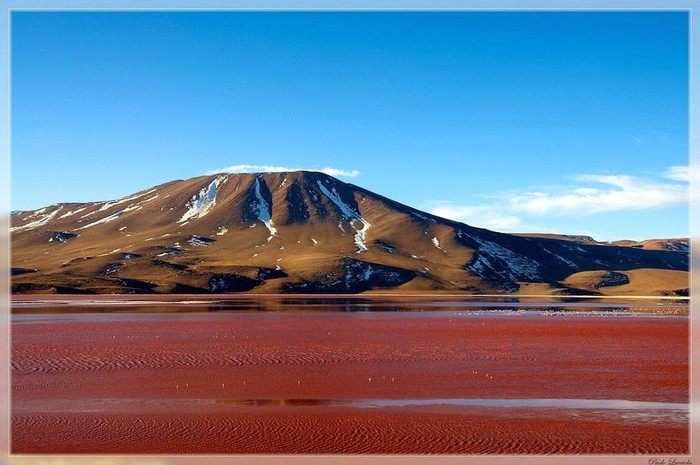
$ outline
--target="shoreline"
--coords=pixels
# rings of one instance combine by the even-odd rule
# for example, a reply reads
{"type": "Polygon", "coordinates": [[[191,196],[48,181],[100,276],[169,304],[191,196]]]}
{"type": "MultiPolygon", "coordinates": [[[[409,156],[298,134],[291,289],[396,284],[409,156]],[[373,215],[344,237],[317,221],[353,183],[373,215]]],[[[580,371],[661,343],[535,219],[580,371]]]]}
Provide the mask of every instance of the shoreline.
{"type": "Polygon", "coordinates": [[[10,306],[21,306],[34,304],[47,305],[73,304],[90,305],[172,304],[179,305],[205,304],[214,302],[259,301],[346,301],[411,302],[429,301],[434,302],[467,302],[491,304],[506,303],[530,303],[557,304],[583,302],[598,302],[602,304],[621,304],[658,302],[668,304],[690,305],[690,297],[682,296],[574,296],[486,294],[472,295],[446,294],[96,294],[55,294],[51,295],[41,294],[19,294],[10,296],[10,306]]]}
{"type": "Polygon", "coordinates": [[[561,300],[565,299],[638,300],[690,301],[690,296],[616,295],[562,295],[540,294],[453,294],[431,293],[370,293],[348,294],[291,294],[271,293],[267,294],[245,293],[231,293],[229,294],[10,294],[10,301],[37,300],[81,300],[85,299],[123,301],[133,300],[196,299],[205,300],[219,299],[224,300],[247,299],[258,299],[262,298],[271,299],[315,298],[362,299],[434,299],[465,299],[469,300],[488,299],[533,299],[537,300],[548,299],[561,300]]]}
{"type": "Polygon", "coordinates": [[[438,311],[475,312],[494,311],[539,313],[551,308],[553,312],[658,315],[669,315],[690,316],[690,303],[688,298],[678,297],[659,298],[646,296],[610,297],[575,297],[543,298],[532,296],[472,295],[468,296],[446,295],[412,295],[390,294],[377,295],[337,294],[244,294],[207,295],[195,294],[161,295],[128,295],[32,295],[12,296],[10,303],[10,315],[41,313],[168,313],[246,311],[282,312],[315,311],[374,312],[434,312],[438,311]]]}

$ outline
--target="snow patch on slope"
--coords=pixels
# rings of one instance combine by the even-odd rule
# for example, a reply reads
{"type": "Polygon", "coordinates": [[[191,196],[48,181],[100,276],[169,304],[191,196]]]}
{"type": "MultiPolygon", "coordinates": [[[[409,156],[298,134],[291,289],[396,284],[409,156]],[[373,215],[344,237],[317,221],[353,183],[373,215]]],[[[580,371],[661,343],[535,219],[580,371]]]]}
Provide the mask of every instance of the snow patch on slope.
{"type": "Polygon", "coordinates": [[[374,278],[387,283],[398,283],[401,279],[401,274],[390,267],[353,260],[345,264],[344,275],[342,281],[337,281],[332,284],[344,286],[346,289],[350,286],[355,283],[363,282],[367,283],[370,279],[374,278]]]}
{"type": "Polygon", "coordinates": [[[319,180],[317,182],[322,192],[339,207],[343,216],[350,219],[350,226],[356,230],[355,239],[355,243],[358,248],[358,254],[367,250],[365,243],[367,230],[371,227],[371,224],[364,219],[360,214],[354,211],[346,204],[341,200],[335,188],[329,189],[319,180]],[[363,226],[358,229],[355,225],[356,222],[360,222],[363,226]]]}
{"type": "Polygon", "coordinates": [[[188,241],[188,243],[194,246],[208,246],[216,240],[202,236],[196,235],[192,235],[192,236],[188,241]]]}
{"type": "Polygon", "coordinates": [[[493,242],[474,237],[471,238],[480,245],[476,253],[476,260],[466,268],[483,278],[489,271],[511,281],[518,281],[524,279],[529,279],[534,280],[539,278],[539,267],[538,263],[514,252],[493,242]]]}
{"type": "Polygon", "coordinates": [[[34,218],[46,212],[47,208],[48,207],[44,207],[40,209],[35,211],[35,212],[28,216],[27,215],[27,219],[34,218]]]}
{"type": "MultiPolygon", "coordinates": [[[[11,228],[11,232],[19,231],[27,229],[33,229],[40,226],[44,225],[50,221],[63,207],[59,206],[57,209],[47,214],[32,222],[28,223],[24,225],[11,228]]],[[[42,208],[42,209],[36,212],[27,218],[33,218],[39,215],[39,211],[42,213],[46,211],[46,208],[42,208]]]]}
{"type": "Polygon", "coordinates": [[[74,230],[79,230],[84,229],[100,224],[106,223],[114,220],[118,218],[125,213],[132,211],[138,210],[142,208],[139,204],[135,206],[131,205],[130,206],[99,220],[93,222],[89,224],[76,229],[74,230]]]}
{"type": "MultiPolygon", "coordinates": [[[[97,212],[104,211],[114,206],[134,200],[142,197],[151,193],[157,189],[152,189],[148,191],[140,194],[139,194],[128,197],[123,198],[118,200],[105,203],[102,207],[97,210],[97,212]]],[[[152,200],[154,197],[146,201],[152,200]]]]}
{"type": "Polygon", "coordinates": [[[183,216],[178,221],[178,223],[184,223],[192,219],[200,218],[205,215],[215,206],[217,190],[220,183],[225,180],[225,176],[218,176],[206,187],[201,189],[198,194],[194,195],[190,201],[186,204],[187,210],[183,216]]]}
{"type": "Polygon", "coordinates": [[[254,191],[256,198],[256,202],[253,206],[253,208],[257,213],[258,219],[266,226],[270,233],[270,234],[267,240],[269,243],[273,237],[277,235],[277,229],[275,228],[271,218],[271,209],[262,196],[260,189],[260,182],[259,178],[255,178],[254,191]]]}
{"type": "Polygon", "coordinates": [[[441,247],[439,242],[437,238],[438,237],[433,237],[432,240],[432,242],[434,246],[435,247],[444,252],[446,251],[441,247]]]}
{"type": "Polygon", "coordinates": [[[69,211],[66,213],[60,216],[58,219],[63,219],[73,215],[81,212],[85,210],[88,207],[84,207],[73,211],[69,211]]]}
{"type": "Polygon", "coordinates": [[[567,265],[572,268],[577,268],[577,265],[573,262],[567,259],[552,252],[544,247],[542,247],[543,250],[554,257],[567,265]]]}
{"type": "MultiPolygon", "coordinates": [[[[76,222],[82,222],[82,220],[91,216],[98,212],[98,210],[93,210],[79,217],[79,220],[76,222]]],[[[89,206],[90,208],[94,207],[97,205],[99,205],[99,203],[94,202],[90,205],[89,206]]]]}
{"type": "MultiPolygon", "coordinates": [[[[113,254],[120,251],[122,249],[118,248],[113,250],[112,251],[97,255],[99,257],[106,256],[112,254],[113,254]]],[[[113,271],[112,272],[116,271],[116,269],[113,271]]],[[[104,273],[107,274],[111,274],[109,273],[104,273]]]]}
{"type": "Polygon", "coordinates": [[[574,246],[566,244],[561,245],[571,251],[585,253],[587,254],[589,252],[584,249],[578,246],[574,245],[574,246]]]}

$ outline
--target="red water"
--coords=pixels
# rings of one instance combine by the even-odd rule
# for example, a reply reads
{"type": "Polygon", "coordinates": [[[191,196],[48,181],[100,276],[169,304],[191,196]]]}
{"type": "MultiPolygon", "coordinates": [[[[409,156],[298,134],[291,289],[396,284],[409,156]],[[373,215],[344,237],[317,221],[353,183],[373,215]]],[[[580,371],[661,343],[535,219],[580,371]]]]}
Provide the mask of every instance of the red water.
{"type": "Polygon", "coordinates": [[[688,449],[687,415],[607,409],[515,408],[434,405],[361,408],[354,399],[615,399],[671,403],[688,403],[688,318],[680,317],[562,315],[419,313],[292,313],[103,314],[14,316],[12,328],[12,453],[273,453],[538,453],[686,453],[688,449]]]}

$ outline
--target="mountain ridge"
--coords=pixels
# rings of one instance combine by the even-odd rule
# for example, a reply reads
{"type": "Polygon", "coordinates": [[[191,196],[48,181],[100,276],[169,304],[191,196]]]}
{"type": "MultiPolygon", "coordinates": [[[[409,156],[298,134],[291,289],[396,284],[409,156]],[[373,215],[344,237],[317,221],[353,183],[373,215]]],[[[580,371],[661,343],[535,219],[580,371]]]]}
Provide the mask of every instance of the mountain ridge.
{"type": "Polygon", "coordinates": [[[112,201],[56,204],[33,211],[12,212],[12,293],[209,293],[232,292],[288,293],[352,293],[381,290],[400,292],[521,293],[535,289],[552,294],[622,295],[640,291],[639,274],[664,274],[665,287],[642,289],[648,295],[687,295],[688,254],[680,248],[667,250],[500,233],[441,218],[313,170],[288,172],[207,175],[164,183],[112,201]],[[654,270],[632,274],[631,270],[654,270]],[[589,272],[583,279],[575,274],[589,272]]]}

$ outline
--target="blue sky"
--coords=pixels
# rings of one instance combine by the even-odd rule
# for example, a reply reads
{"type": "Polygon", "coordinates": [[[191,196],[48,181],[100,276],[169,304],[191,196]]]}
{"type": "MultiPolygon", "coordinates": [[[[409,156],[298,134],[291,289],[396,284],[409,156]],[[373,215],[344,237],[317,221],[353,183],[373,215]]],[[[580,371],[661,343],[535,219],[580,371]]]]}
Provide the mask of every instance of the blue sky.
{"type": "Polygon", "coordinates": [[[294,168],[329,170],[340,178],[415,207],[474,225],[507,232],[549,232],[590,235],[599,240],[688,236],[688,15],[680,12],[497,12],[14,12],[11,17],[12,91],[12,210],[33,209],[57,202],[108,200],[172,180],[225,170],[234,172],[294,168]]]}

